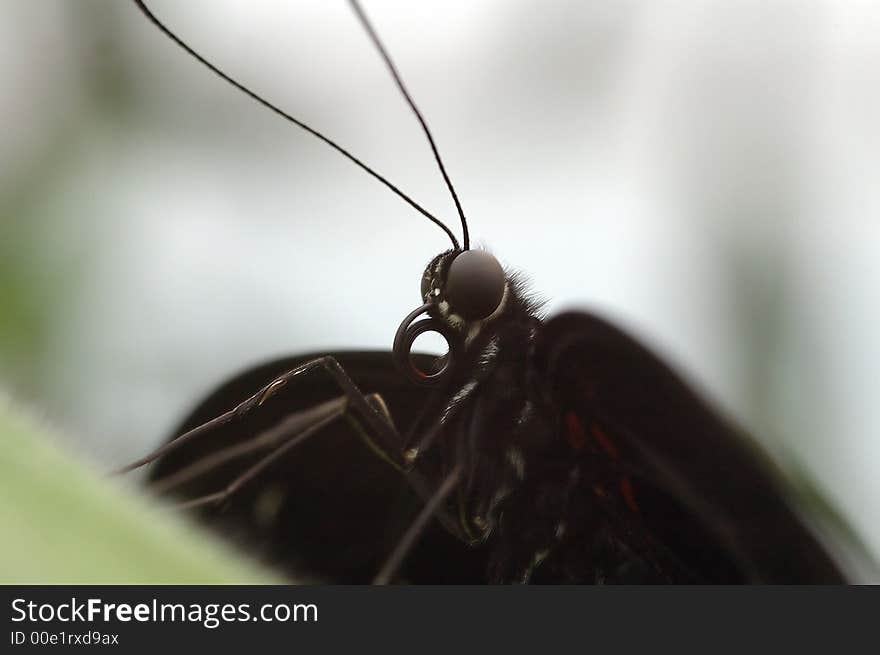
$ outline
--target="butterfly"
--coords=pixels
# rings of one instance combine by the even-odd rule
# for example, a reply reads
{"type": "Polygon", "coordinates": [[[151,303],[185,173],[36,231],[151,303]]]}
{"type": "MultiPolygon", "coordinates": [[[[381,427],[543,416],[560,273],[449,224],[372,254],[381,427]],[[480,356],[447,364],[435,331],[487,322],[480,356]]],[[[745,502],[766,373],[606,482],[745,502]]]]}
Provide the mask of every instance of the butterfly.
{"type": "Polygon", "coordinates": [[[452,244],[422,271],[420,302],[402,321],[389,352],[350,352],[280,359],[241,373],[206,398],[180,426],[172,440],[122,471],[155,462],[150,478],[153,491],[172,494],[229,539],[241,542],[249,552],[298,578],[350,583],[836,583],[846,581],[840,566],[794,501],[778,470],[747,435],[713,408],[653,351],[612,323],[586,311],[544,316],[520,275],[505,270],[491,253],[470,247],[467,220],[432,135],[374,28],[356,0],[349,2],[421,125],[460,215],[462,239],[398,188],[333,141],[237,82],[188,46],[140,0],[133,0],[142,13],[178,46],[233,86],[337,150],[442,229],[452,244]],[[427,331],[440,334],[449,348],[440,358],[411,352],[415,340],[427,331]]]}

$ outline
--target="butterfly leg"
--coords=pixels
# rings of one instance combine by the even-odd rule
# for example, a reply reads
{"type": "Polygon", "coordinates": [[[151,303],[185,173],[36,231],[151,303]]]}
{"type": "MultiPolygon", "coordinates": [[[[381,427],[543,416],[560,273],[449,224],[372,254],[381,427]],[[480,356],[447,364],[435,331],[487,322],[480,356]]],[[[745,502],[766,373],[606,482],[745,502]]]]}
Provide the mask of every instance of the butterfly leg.
{"type": "Polygon", "coordinates": [[[400,452],[401,440],[384,403],[370,402],[333,356],[325,356],[304,363],[277,377],[237,406],[175,438],[147,455],[115,471],[115,475],[122,474],[149,464],[220,427],[240,421],[255,412],[274,395],[289,383],[303,375],[323,370],[342,390],[350,408],[363,423],[378,446],[392,462],[402,467],[404,462],[400,452]]]}
{"type": "MultiPolygon", "coordinates": [[[[436,516],[451,532],[464,538],[456,520],[441,504],[452,490],[458,478],[458,471],[453,478],[447,478],[436,491],[417,473],[402,470],[385,452],[378,447],[357,415],[351,412],[346,397],[342,396],[304,411],[293,413],[278,424],[243,443],[230,446],[199,460],[191,465],[154,483],[152,488],[167,491],[232,460],[266,449],[273,449],[220,490],[179,503],[176,509],[188,509],[209,505],[222,505],[268,468],[279,461],[300,444],[317,433],[328,424],[344,416],[350,419],[362,438],[378,455],[400,471],[419,495],[427,502],[415,523],[403,538],[376,582],[384,583],[388,581],[431,517],[436,516]]],[[[368,404],[383,415],[392,427],[394,422],[380,394],[368,394],[363,397],[368,404]]]]}
{"type": "Polygon", "coordinates": [[[443,504],[449,496],[457,487],[461,474],[461,464],[455,466],[428,500],[416,518],[399,541],[395,548],[373,580],[373,584],[380,585],[385,585],[390,583],[406,557],[426,528],[432,516],[444,517],[443,504]]]}
{"type": "Polygon", "coordinates": [[[225,447],[213,453],[199,458],[189,465],[150,483],[151,490],[155,493],[160,494],[169,492],[232,461],[263,451],[279,447],[288,439],[295,439],[303,432],[309,429],[316,423],[330,416],[339,416],[345,407],[345,397],[339,397],[305,410],[293,413],[287,417],[278,425],[242,442],[225,447]]]}
{"type": "MultiPolygon", "coordinates": [[[[262,433],[248,443],[256,442],[258,446],[268,443],[276,444],[275,448],[239,475],[222,490],[195,498],[178,504],[177,509],[186,509],[208,505],[220,505],[227,501],[246,485],[256,479],[261,473],[280,460],[297,446],[317,433],[326,426],[343,416],[346,410],[344,403],[333,403],[339,406],[323,411],[323,415],[315,416],[310,424],[303,426],[303,415],[310,412],[296,412],[277,425],[262,433]]],[[[216,454],[218,460],[225,459],[225,455],[236,455],[227,448],[216,454]]]]}
{"type": "MultiPolygon", "coordinates": [[[[417,494],[427,502],[434,496],[436,484],[432,484],[414,470],[402,451],[403,440],[382,397],[377,394],[364,395],[333,356],[325,356],[302,364],[277,377],[234,408],[188,431],[147,455],[116,472],[120,474],[150,463],[219,428],[242,420],[257,410],[289,383],[306,374],[324,371],[345,394],[339,398],[291,415],[279,424],[244,443],[225,448],[155,484],[165,491],[225,462],[264,449],[275,448],[236,478],[223,490],[187,501],[181,507],[191,507],[222,503],[305,440],[333,421],[344,416],[348,418],[366,444],[384,460],[400,471],[417,494]]],[[[460,538],[467,540],[456,518],[444,508],[438,508],[434,513],[447,529],[460,538]]]]}

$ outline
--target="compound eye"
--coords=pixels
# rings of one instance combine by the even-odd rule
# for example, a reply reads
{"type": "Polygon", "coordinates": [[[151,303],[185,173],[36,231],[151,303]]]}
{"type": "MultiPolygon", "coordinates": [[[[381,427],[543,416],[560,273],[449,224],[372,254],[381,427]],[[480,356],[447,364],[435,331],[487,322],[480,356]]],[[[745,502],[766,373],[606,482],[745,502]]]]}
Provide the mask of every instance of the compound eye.
{"type": "Polygon", "coordinates": [[[450,266],[444,290],[444,294],[454,312],[467,320],[481,320],[488,317],[498,308],[504,295],[506,281],[503,269],[495,257],[488,252],[477,250],[467,250],[455,257],[450,266]]]}

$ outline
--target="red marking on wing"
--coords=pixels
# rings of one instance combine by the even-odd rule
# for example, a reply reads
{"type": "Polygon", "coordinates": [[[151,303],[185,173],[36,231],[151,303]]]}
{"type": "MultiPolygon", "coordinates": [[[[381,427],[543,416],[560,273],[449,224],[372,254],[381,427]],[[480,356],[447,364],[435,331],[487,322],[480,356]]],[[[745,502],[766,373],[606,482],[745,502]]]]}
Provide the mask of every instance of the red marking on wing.
{"type": "MultiPolygon", "coordinates": [[[[574,411],[569,411],[565,414],[566,432],[566,438],[572,449],[579,451],[586,447],[588,439],[578,416],[574,411]]],[[[597,424],[593,423],[591,427],[591,435],[611,459],[618,459],[619,451],[611,439],[597,424]]],[[[620,480],[620,492],[624,501],[631,511],[636,513],[640,511],[635,496],[635,492],[629,476],[623,476],[620,480]]],[[[596,495],[603,498],[607,495],[601,486],[594,485],[593,490],[596,495]]]]}
{"type": "Polygon", "coordinates": [[[612,441],[602,429],[595,423],[591,425],[591,431],[592,435],[603,449],[612,459],[616,459],[619,455],[617,448],[612,441]]]}
{"type": "Polygon", "coordinates": [[[621,479],[620,486],[621,493],[626,504],[632,511],[638,513],[639,511],[639,507],[636,501],[633,487],[630,478],[627,476],[621,479]]]}
{"type": "Polygon", "coordinates": [[[566,439],[573,450],[580,451],[587,445],[587,437],[580,421],[576,413],[572,411],[568,411],[565,416],[566,430],[566,439]]]}

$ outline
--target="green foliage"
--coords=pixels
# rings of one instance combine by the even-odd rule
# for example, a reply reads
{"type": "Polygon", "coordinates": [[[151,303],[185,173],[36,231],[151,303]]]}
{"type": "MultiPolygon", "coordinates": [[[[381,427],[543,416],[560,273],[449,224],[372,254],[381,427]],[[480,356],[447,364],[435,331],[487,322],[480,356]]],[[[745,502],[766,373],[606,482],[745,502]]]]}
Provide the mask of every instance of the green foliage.
{"type": "Polygon", "coordinates": [[[172,512],[157,506],[127,487],[125,481],[107,478],[65,455],[54,446],[50,434],[0,398],[0,523],[3,537],[0,541],[0,583],[101,584],[235,584],[271,582],[271,575],[235,558],[228,550],[181,521],[172,512]]]}

